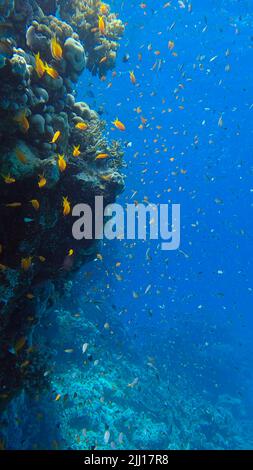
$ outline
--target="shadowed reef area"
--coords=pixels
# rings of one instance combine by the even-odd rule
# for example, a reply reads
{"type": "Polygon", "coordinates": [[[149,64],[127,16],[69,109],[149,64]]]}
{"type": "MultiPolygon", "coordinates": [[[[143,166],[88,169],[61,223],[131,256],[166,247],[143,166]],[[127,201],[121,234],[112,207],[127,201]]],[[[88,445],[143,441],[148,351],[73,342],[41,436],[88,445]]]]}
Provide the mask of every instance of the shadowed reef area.
{"type": "Polygon", "coordinates": [[[0,405],[2,409],[23,388],[43,386],[46,381],[43,374],[46,358],[32,348],[34,328],[48,307],[52,306],[74,271],[87,261],[93,259],[97,252],[95,241],[77,242],[73,239],[71,229],[72,224],[71,209],[76,203],[88,203],[93,207],[95,195],[103,196],[106,204],[114,201],[116,196],[124,189],[124,179],[121,173],[123,153],[118,141],[108,142],[104,134],[105,122],[84,102],[76,102],[73,91],[75,84],[85,69],[103,79],[107,71],[114,68],[119,39],[125,30],[123,24],[106,4],[93,0],[85,2],[74,0],[64,2],[25,0],[0,0],[0,190],[1,194],[0,215],[0,305],[1,312],[0,335],[1,348],[0,359],[0,405]],[[107,154],[108,158],[95,160],[98,154],[107,154]],[[63,198],[67,198],[67,206],[64,213],[63,198]],[[98,26],[98,18],[102,15],[102,25],[98,26]]]}

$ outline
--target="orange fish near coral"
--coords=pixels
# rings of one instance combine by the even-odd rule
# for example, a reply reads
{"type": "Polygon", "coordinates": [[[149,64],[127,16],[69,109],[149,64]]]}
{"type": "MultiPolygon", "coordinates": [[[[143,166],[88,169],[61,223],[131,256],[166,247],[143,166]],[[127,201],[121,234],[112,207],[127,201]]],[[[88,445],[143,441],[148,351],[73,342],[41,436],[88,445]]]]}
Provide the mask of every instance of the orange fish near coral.
{"type": "Polygon", "coordinates": [[[41,78],[42,78],[45,72],[45,67],[44,63],[40,57],[40,53],[38,52],[39,53],[35,54],[35,70],[40,79],[41,78]]]}
{"type": "Polygon", "coordinates": [[[15,151],[15,153],[18,159],[21,163],[25,164],[27,163],[27,159],[24,153],[18,148],[16,148],[15,151]]]}
{"type": "Polygon", "coordinates": [[[131,83],[135,85],[136,83],[136,79],[135,75],[133,71],[128,72],[130,73],[130,79],[131,83]]]}
{"type": "Polygon", "coordinates": [[[80,149],[80,145],[76,146],[74,146],[73,151],[73,153],[72,153],[74,157],[78,157],[80,154],[81,153],[79,149],[80,149]]]}
{"type": "Polygon", "coordinates": [[[47,181],[44,175],[39,175],[39,179],[38,184],[39,188],[41,188],[45,186],[47,182],[47,181]]]}
{"type": "Polygon", "coordinates": [[[168,41],[168,46],[169,50],[173,50],[173,49],[175,45],[174,41],[170,41],[172,40],[168,41]]]}
{"type": "Polygon", "coordinates": [[[116,128],[122,131],[126,131],[124,130],[126,129],[124,124],[117,118],[112,122],[116,128]]]}
{"type": "Polygon", "coordinates": [[[26,295],[26,299],[27,297],[30,301],[31,300],[34,298],[34,295],[31,293],[27,293],[26,295]]]}
{"type": "Polygon", "coordinates": [[[39,201],[37,199],[34,199],[30,200],[30,201],[32,205],[35,210],[38,210],[40,206],[39,201]]]}
{"type": "Polygon", "coordinates": [[[58,74],[57,70],[50,66],[46,63],[45,66],[45,70],[48,75],[52,78],[54,79],[58,78],[59,74],[58,74]]]}
{"type": "Polygon", "coordinates": [[[30,126],[29,127],[29,122],[26,116],[26,110],[22,110],[14,117],[14,121],[16,121],[19,125],[21,129],[23,132],[27,132],[28,131],[30,126]]]}
{"type": "Polygon", "coordinates": [[[103,16],[99,16],[98,19],[98,28],[100,33],[104,35],[106,30],[105,26],[105,22],[104,21],[103,16]]]}
{"type": "Polygon", "coordinates": [[[106,153],[101,153],[97,155],[95,159],[95,160],[100,159],[105,159],[109,157],[110,156],[106,153]]]}
{"type": "Polygon", "coordinates": [[[105,175],[101,175],[100,178],[105,181],[110,181],[112,179],[112,175],[110,174],[103,174],[105,175]]]}
{"type": "Polygon", "coordinates": [[[15,178],[11,177],[9,173],[8,175],[4,176],[3,175],[4,181],[6,184],[10,184],[15,183],[16,179],[15,181],[15,178]]]}
{"type": "Polygon", "coordinates": [[[51,39],[50,46],[52,57],[56,60],[60,60],[62,59],[62,55],[63,53],[62,48],[59,42],[58,42],[56,37],[54,37],[51,39]]]}
{"type": "Polygon", "coordinates": [[[106,4],[102,3],[101,2],[100,9],[100,13],[103,15],[107,14],[109,10],[108,11],[108,6],[106,4]]]}
{"type": "Polygon", "coordinates": [[[82,122],[79,122],[75,125],[75,129],[76,128],[80,130],[85,130],[89,127],[88,126],[86,123],[82,122]]]}
{"type": "Polygon", "coordinates": [[[54,143],[58,140],[61,135],[61,133],[59,130],[55,132],[51,141],[50,142],[50,143],[54,143]]]}
{"type": "Polygon", "coordinates": [[[69,202],[67,197],[63,197],[63,214],[64,216],[69,215],[71,209],[70,206],[70,202],[69,202]]]}
{"type": "Polygon", "coordinates": [[[64,158],[64,155],[58,155],[58,165],[59,169],[61,172],[65,171],[67,164],[64,158]]]}
{"type": "Polygon", "coordinates": [[[26,271],[31,267],[32,257],[30,256],[28,257],[22,258],[21,261],[21,268],[25,271],[26,271]]]}

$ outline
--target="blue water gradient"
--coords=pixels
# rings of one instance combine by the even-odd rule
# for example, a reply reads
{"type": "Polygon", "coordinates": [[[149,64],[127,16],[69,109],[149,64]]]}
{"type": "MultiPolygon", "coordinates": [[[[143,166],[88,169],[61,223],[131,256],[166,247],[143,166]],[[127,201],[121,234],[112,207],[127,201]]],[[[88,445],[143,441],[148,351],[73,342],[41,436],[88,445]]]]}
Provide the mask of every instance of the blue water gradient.
{"type": "Polygon", "coordinates": [[[253,448],[252,302],[253,296],[252,238],[253,154],[253,82],[252,78],[253,46],[252,26],[253,20],[252,1],[195,0],[180,2],[173,0],[164,8],[165,1],[147,0],[145,9],[140,2],[114,0],[111,4],[126,24],[126,31],[120,47],[115,76],[110,73],[104,82],[86,72],[82,76],[76,92],[78,98],[88,102],[107,122],[106,132],[113,138],[121,138],[125,151],[126,190],[116,201],[123,205],[146,198],[156,204],[169,202],[181,204],[181,247],[175,252],[161,252],[159,241],[137,241],[125,240],[105,241],[99,250],[103,258],[83,267],[72,282],[70,291],[55,310],[43,320],[38,337],[54,348],[53,390],[38,399],[22,397],[9,409],[9,414],[18,414],[27,406],[29,414],[9,427],[13,447],[32,448],[110,449],[117,448],[164,449],[253,448]],[[127,126],[124,133],[114,129],[111,123],[117,117],[127,126]],[[53,401],[57,393],[68,395],[64,403],[53,401]],[[89,342],[88,357],[82,354],[82,343],[89,342]],[[128,75],[133,69],[138,84],[132,85],[128,75]],[[67,355],[63,349],[74,347],[74,354],[67,355]],[[173,52],[168,49],[168,41],[175,41],[173,52]],[[110,438],[106,443],[105,431],[110,430],[110,438]],[[141,116],[147,120],[141,129],[141,116]]]}

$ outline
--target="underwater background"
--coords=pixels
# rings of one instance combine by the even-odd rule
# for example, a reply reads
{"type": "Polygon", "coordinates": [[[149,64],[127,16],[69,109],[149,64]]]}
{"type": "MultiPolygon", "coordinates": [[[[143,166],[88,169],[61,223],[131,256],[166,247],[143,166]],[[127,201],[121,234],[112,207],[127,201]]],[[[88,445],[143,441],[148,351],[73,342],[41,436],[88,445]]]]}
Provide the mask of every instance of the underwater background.
{"type": "Polygon", "coordinates": [[[0,80],[1,188],[0,270],[1,328],[1,424],[1,449],[253,449],[252,296],[252,197],[253,29],[252,2],[245,0],[181,0],[140,2],[112,0],[109,7],[98,1],[71,0],[14,2],[1,0],[0,80]],[[107,202],[130,203],[181,203],[181,245],[177,251],[161,251],[159,240],[112,240],[90,245],[73,239],[71,231],[72,217],[62,215],[62,198],[67,197],[71,204],[92,201],[95,195],[103,195],[107,202]],[[124,132],[114,124],[117,117],[125,127],[124,132]],[[66,168],[61,167],[59,155],[63,155],[66,168]],[[118,15],[110,17],[109,8],[118,15]],[[82,154],[74,156],[76,147],[82,154]]]}

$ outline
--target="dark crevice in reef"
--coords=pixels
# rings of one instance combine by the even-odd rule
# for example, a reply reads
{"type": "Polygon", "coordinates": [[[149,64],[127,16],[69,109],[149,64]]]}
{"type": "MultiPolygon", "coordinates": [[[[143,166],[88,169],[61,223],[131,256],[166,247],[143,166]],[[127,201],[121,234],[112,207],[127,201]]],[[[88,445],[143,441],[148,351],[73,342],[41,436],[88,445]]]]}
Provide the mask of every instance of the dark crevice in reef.
{"type": "Polygon", "coordinates": [[[125,28],[122,23],[106,4],[96,0],[49,1],[45,0],[0,0],[0,188],[1,192],[0,215],[0,370],[0,409],[4,408],[11,398],[24,389],[29,390],[48,385],[43,372],[47,357],[44,351],[42,356],[33,344],[33,331],[40,318],[64,291],[64,286],[73,273],[84,263],[94,258],[97,252],[97,242],[93,241],[75,241],[72,236],[72,215],[63,215],[63,197],[67,197],[71,207],[80,202],[94,205],[95,196],[103,195],[105,204],[112,202],[124,187],[124,179],[121,172],[123,153],[118,141],[108,142],[104,135],[105,122],[85,102],[76,102],[73,94],[73,85],[85,69],[102,78],[115,64],[118,42],[125,28]],[[98,18],[102,14],[106,31],[98,27],[98,18]],[[80,156],[73,156],[74,146],[79,146],[80,156]],[[58,130],[61,136],[54,143],[50,143],[58,130]],[[95,160],[98,154],[107,154],[108,158],[95,160]],[[65,169],[61,168],[59,155],[63,156],[65,169]]]}

